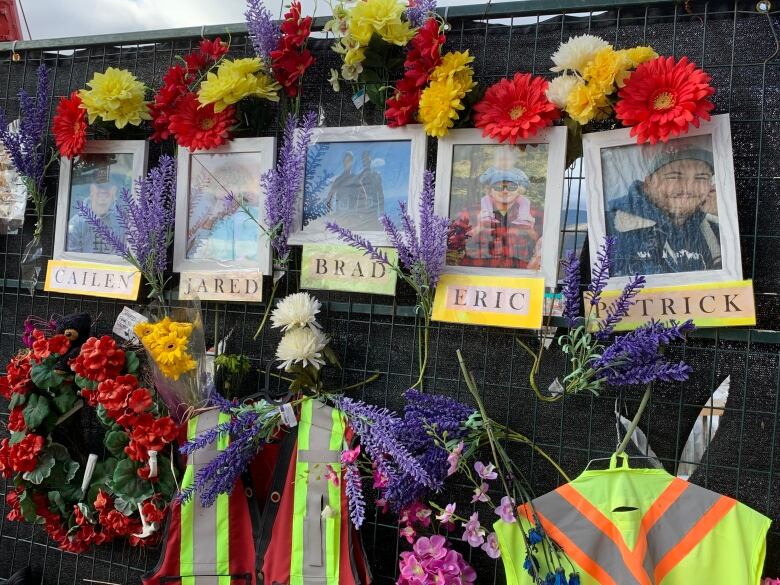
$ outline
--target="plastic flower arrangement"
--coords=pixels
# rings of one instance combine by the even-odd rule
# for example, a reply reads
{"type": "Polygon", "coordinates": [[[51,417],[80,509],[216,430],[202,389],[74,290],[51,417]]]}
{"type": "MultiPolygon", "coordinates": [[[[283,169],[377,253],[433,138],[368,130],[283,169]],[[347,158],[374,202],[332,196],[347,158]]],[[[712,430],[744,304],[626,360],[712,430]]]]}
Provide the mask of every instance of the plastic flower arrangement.
{"type": "Polygon", "coordinates": [[[340,240],[362,251],[374,261],[381,263],[392,270],[416,292],[417,304],[421,317],[421,325],[418,329],[418,347],[419,377],[413,387],[422,386],[426,369],[428,357],[429,333],[435,290],[445,261],[450,222],[449,218],[437,216],[434,211],[434,199],[435,189],[433,172],[426,171],[419,205],[418,224],[413,219],[403,202],[399,203],[401,209],[402,223],[401,227],[395,225],[388,215],[381,215],[380,220],[391,243],[397,249],[400,264],[391,263],[386,254],[376,247],[371,242],[347,229],[330,222],[326,226],[328,230],[337,235],[340,240]]]}
{"type": "Polygon", "coordinates": [[[534,136],[543,128],[550,125],[560,117],[560,113],[545,95],[548,83],[545,79],[528,74],[516,73],[512,79],[503,79],[488,88],[482,100],[474,106],[474,126],[483,130],[483,136],[488,136],[499,141],[514,144],[519,140],[534,136]]]}
{"type": "Polygon", "coordinates": [[[231,132],[237,121],[234,107],[228,107],[217,113],[213,105],[202,106],[197,97],[196,89],[203,76],[225,57],[230,47],[218,37],[213,40],[201,39],[197,49],[183,56],[180,62],[170,67],[163,78],[163,85],[155,94],[151,107],[152,124],[154,131],[150,139],[158,142],[173,137],[178,145],[192,150],[211,149],[228,142],[232,136],[231,132]]]}
{"type": "Polygon", "coordinates": [[[429,136],[438,137],[446,136],[460,116],[459,112],[465,109],[464,98],[477,86],[473,79],[473,70],[470,64],[474,59],[468,50],[463,52],[453,52],[443,55],[439,64],[435,67],[430,76],[430,82],[420,95],[418,117],[426,132],[429,136]]]}
{"type": "Polygon", "coordinates": [[[305,73],[315,62],[313,55],[306,47],[311,32],[312,16],[301,17],[301,3],[297,0],[292,1],[281,25],[277,26],[272,19],[270,11],[258,0],[247,0],[247,9],[245,13],[247,28],[257,55],[271,72],[274,78],[281,86],[289,99],[298,97],[302,80],[305,73]]]}
{"type": "Polygon", "coordinates": [[[684,57],[677,61],[672,57],[662,57],[640,64],[619,91],[619,98],[615,108],[616,117],[626,126],[631,126],[631,136],[636,136],[638,143],[648,143],[667,142],[671,138],[687,133],[690,124],[698,128],[701,119],[710,120],[709,112],[714,109],[714,104],[707,99],[716,92],[709,84],[711,77],[684,57]]]}
{"type": "Polygon", "coordinates": [[[182,375],[196,368],[196,364],[188,348],[189,340],[192,334],[193,327],[192,323],[176,322],[166,317],[156,323],[152,324],[142,323],[135,326],[134,331],[149,352],[151,357],[165,376],[175,381],[179,380],[182,375]]]}
{"type": "Polygon", "coordinates": [[[462,585],[476,582],[477,575],[475,570],[468,564],[460,553],[449,548],[445,537],[440,535],[434,535],[430,537],[421,537],[414,543],[413,550],[402,552],[399,565],[400,575],[396,585],[462,585]]]}
{"type": "Polygon", "coordinates": [[[575,36],[562,43],[552,57],[554,65],[550,70],[562,73],[550,81],[546,91],[547,98],[567,115],[564,120],[568,127],[572,144],[567,160],[571,163],[581,152],[580,138],[583,126],[595,120],[604,120],[611,117],[619,89],[623,87],[634,69],[646,62],[659,57],[651,47],[639,46],[628,49],[617,50],[605,40],[593,35],[575,36]]]}
{"type": "Polygon", "coordinates": [[[295,214],[296,201],[304,182],[305,169],[309,168],[309,174],[313,173],[318,161],[309,156],[309,146],[316,121],[316,112],[309,112],[300,123],[297,117],[291,114],[286,119],[281,146],[277,159],[276,167],[263,174],[260,178],[260,186],[265,196],[263,219],[256,217],[244,201],[230,194],[227,198],[226,205],[237,205],[260,229],[270,239],[274,272],[272,289],[263,317],[254,337],[256,340],[264,327],[274,302],[276,292],[280,281],[288,269],[291,251],[288,240],[295,214]]]}
{"type": "Polygon", "coordinates": [[[343,62],[340,71],[331,70],[331,82],[335,91],[339,90],[341,80],[358,84],[365,93],[366,99],[378,106],[387,100],[388,79],[394,78],[392,72],[400,69],[404,62],[403,49],[416,34],[416,28],[422,26],[435,9],[435,1],[425,0],[408,4],[398,0],[364,0],[347,7],[341,2],[333,8],[333,17],[323,28],[340,38],[333,47],[334,51],[340,54],[343,62]]]}
{"type": "Polygon", "coordinates": [[[86,133],[88,126],[100,121],[112,124],[117,130],[129,125],[139,126],[143,121],[152,119],[148,103],[145,99],[146,86],[127,70],[109,67],[104,73],[97,72],[87,84],[89,89],[82,89],[60,99],[52,123],[52,127],[57,147],[61,155],[70,159],[81,153],[86,142],[86,133]]]}
{"type": "Polygon", "coordinates": [[[31,291],[35,286],[40,268],[38,263],[42,252],[40,239],[43,231],[43,215],[47,199],[43,183],[45,171],[49,163],[45,161],[43,142],[46,131],[46,122],[48,111],[48,93],[50,88],[49,71],[42,63],[37,70],[37,86],[36,95],[34,99],[23,89],[18,94],[20,106],[19,122],[9,126],[6,110],[0,110],[0,141],[7,152],[14,167],[23,180],[28,199],[32,202],[36,218],[33,238],[26,246],[22,256],[23,278],[30,281],[31,291]]]}
{"type": "Polygon", "coordinates": [[[165,511],[176,487],[169,460],[164,453],[177,435],[177,427],[158,405],[153,387],[142,385],[140,363],[136,354],[120,349],[111,337],[89,338],[90,316],[82,314],[65,317],[56,328],[59,333],[47,335],[34,327],[30,332],[29,347],[10,360],[5,377],[0,378],[0,394],[11,401],[8,426],[11,436],[0,443],[0,470],[5,477],[13,477],[15,487],[6,494],[9,520],[42,523],[49,535],[62,550],[80,553],[93,544],[101,545],[117,538],[128,538],[131,545],[152,545],[158,543],[165,511]],[[97,417],[107,430],[104,441],[108,457],[100,462],[96,454],[76,456],[54,438],[53,431],[77,434],[74,416],[85,402],[96,410],[97,417]]]}
{"type": "Polygon", "coordinates": [[[164,274],[167,264],[167,251],[173,239],[176,180],[176,165],[174,159],[167,155],[161,155],[158,166],[149,171],[144,179],[136,182],[136,193],[134,197],[127,189],[122,189],[116,209],[118,223],[123,228],[124,236],[116,233],[87,205],[77,201],[77,211],[87,222],[98,237],[109,245],[116,254],[122,257],[142,273],[151,289],[149,297],[164,303],[163,293],[166,282],[164,274]]]}

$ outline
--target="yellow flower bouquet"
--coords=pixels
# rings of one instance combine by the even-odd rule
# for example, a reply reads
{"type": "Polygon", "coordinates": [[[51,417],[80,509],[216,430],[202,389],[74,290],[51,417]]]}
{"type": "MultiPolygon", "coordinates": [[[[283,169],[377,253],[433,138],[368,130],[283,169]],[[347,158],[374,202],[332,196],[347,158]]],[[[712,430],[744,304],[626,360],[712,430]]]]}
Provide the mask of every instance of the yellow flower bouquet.
{"type": "Polygon", "coordinates": [[[127,124],[138,126],[142,121],[151,119],[149,108],[149,102],[145,101],[146,86],[127,70],[110,67],[103,73],[96,73],[87,84],[88,89],[82,89],[77,93],[80,100],[80,108],[86,111],[89,124],[93,124],[97,120],[113,123],[117,129],[123,129],[127,124]]]}
{"type": "Polygon", "coordinates": [[[394,77],[396,72],[402,72],[405,58],[404,48],[415,35],[418,29],[427,18],[433,14],[434,3],[422,1],[408,3],[402,0],[361,0],[347,7],[343,2],[333,8],[333,17],[325,26],[324,30],[332,32],[338,39],[332,49],[342,57],[341,70],[332,69],[330,81],[334,91],[339,91],[343,80],[360,86],[354,98],[356,105],[360,105],[362,98],[377,105],[383,105],[388,96],[388,81],[394,77]]]}
{"type": "Polygon", "coordinates": [[[196,304],[194,307],[178,307],[170,308],[165,316],[138,324],[134,327],[134,331],[147,353],[152,367],[156,388],[168,407],[170,413],[177,421],[181,419],[189,407],[197,407],[205,402],[207,390],[205,382],[206,376],[205,343],[202,321],[199,308],[196,304]]]}

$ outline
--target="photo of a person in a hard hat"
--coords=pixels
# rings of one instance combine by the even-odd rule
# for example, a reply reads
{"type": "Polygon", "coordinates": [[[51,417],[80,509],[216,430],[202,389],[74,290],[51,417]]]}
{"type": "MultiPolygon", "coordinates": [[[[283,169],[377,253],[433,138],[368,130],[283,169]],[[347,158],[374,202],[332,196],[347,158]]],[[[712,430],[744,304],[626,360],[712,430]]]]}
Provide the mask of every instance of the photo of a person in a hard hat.
{"type": "Polygon", "coordinates": [[[627,276],[635,274],[653,274],[676,273],[720,269],[722,265],[720,233],[714,197],[714,168],[712,151],[704,148],[689,147],[680,149],[668,148],[652,158],[645,178],[632,182],[626,195],[607,203],[607,234],[617,237],[615,259],[611,272],[611,276],[627,276]]]}
{"type": "Polygon", "coordinates": [[[461,261],[461,265],[491,267],[536,269],[539,265],[539,235],[535,229],[536,219],[533,214],[531,200],[525,195],[531,185],[528,176],[518,168],[502,168],[490,167],[478,177],[484,193],[480,200],[480,207],[471,236],[466,242],[465,256],[461,261]]]}

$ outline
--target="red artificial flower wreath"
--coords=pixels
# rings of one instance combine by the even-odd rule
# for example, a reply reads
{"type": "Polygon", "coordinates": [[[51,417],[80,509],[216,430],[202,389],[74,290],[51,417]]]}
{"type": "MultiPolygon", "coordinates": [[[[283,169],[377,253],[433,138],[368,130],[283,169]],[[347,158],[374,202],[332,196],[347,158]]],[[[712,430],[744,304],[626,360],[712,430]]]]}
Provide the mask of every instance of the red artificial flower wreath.
{"type": "Polygon", "coordinates": [[[142,520],[135,505],[128,509],[128,502],[140,504],[144,521],[160,523],[175,489],[174,482],[163,452],[178,435],[178,427],[171,418],[160,414],[152,390],[143,387],[136,376],[139,366],[138,357],[122,350],[111,337],[89,338],[80,348],[78,355],[68,362],[73,372],[61,372],[62,360],[70,351],[71,339],[62,334],[49,337],[35,329],[30,337],[30,347],[10,360],[6,376],[0,377],[0,395],[9,400],[10,412],[7,426],[12,436],[0,441],[0,473],[7,478],[13,477],[14,488],[6,494],[9,520],[42,522],[51,539],[64,551],[82,553],[92,544],[102,544],[119,537],[127,537],[132,545],[149,545],[159,543],[160,531],[144,535],[142,520]],[[99,479],[94,474],[89,490],[84,494],[67,487],[70,482],[81,482],[80,465],[72,460],[65,447],[53,441],[49,433],[74,411],[77,392],[98,410],[98,417],[111,428],[104,441],[112,457],[110,461],[98,463],[102,471],[99,479]],[[151,449],[158,452],[158,475],[152,478],[149,463],[151,449]],[[48,497],[53,490],[59,494],[57,498],[48,497]],[[138,479],[144,482],[140,494],[138,479]],[[122,510],[116,508],[122,499],[122,510]]]}
{"type": "Polygon", "coordinates": [[[638,143],[668,142],[670,138],[687,133],[690,124],[699,127],[700,119],[709,120],[714,104],[707,99],[716,92],[709,84],[711,77],[684,56],[678,63],[673,57],[660,57],[641,64],[630,76],[619,92],[619,99],[615,106],[616,117],[626,126],[632,127],[630,135],[637,137],[638,143]]]}
{"type": "Polygon", "coordinates": [[[560,113],[545,95],[548,83],[545,79],[528,74],[516,73],[512,79],[503,79],[488,88],[482,100],[474,106],[475,115],[474,119],[475,127],[483,129],[483,136],[488,136],[499,141],[514,144],[519,140],[535,136],[540,129],[550,125],[560,117],[560,113]]]}

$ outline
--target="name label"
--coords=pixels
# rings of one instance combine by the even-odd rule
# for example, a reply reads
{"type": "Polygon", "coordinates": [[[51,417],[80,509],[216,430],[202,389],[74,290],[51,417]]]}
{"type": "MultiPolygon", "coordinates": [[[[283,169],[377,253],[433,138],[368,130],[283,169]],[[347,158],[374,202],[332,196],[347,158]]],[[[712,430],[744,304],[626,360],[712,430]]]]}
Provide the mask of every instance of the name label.
{"type": "MultiPolygon", "coordinates": [[[[680,321],[692,319],[697,327],[751,326],[756,324],[754,294],[751,280],[735,281],[647,288],[642,290],[636,298],[636,303],[630,308],[629,313],[616,329],[621,330],[631,330],[653,319],[661,321],[675,320],[680,321]]],[[[595,316],[600,319],[604,317],[611,302],[620,295],[620,291],[604,291],[600,302],[595,308],[595,316]]]]}
{"type": "Polygon", "coordinates": [[[440,278],[436,292],[433,310],[433,319],[439,321],[504,327],[537,329],[541,327],[545,297],[544,290],[544,278],[534,278],[478,276],[447,274],[440,278]]]}
{"type": "Polygon", "coordinates": [[[202,300],[225,301],[258,302],[262,301],[262,273],[253,271],[233,271],[229,272],[180,272],[179,300],[190,300],[197,299],[202,300]]]}
{"type": "MultiPolygon", "coordinates": [[[[341,244],[308,244],[303,246],[300,288],[360,292],[388,295],[395,295],[397,275],[390,267],[382,263],[372,261],[370,257],[352,247],[341,244]]],[[[392,248],[382,248],[391,263],[397,262],[397,251],[392,248]]]]}
{"type": "Polygon", "coordinates": [[[140,272],[132,267],[126,266],[65,260],[48,260],[46,278],[44,287],[45,291],[129,300],[137,300],[142,277],[140,272]]]}

